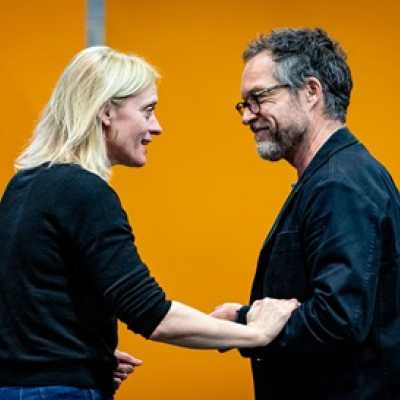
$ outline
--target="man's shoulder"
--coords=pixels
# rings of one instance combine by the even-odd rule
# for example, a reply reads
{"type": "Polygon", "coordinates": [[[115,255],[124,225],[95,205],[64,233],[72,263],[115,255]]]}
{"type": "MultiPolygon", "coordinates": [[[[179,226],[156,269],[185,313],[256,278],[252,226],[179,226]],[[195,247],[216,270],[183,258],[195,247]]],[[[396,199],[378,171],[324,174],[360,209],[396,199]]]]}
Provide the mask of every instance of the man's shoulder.
{"type": "Polygon", "coordinates": [[[358,142],[331,155],[326,161],[314,174],[310,179],[307,186],[309,190],[315,187],[319,188],[322,186],[336,185],[346,185],[357,190],[370,192],[372,186],[382,185],[385,180],[391,179],[390,175],[383,165],[370,153],[362,143],[358,142]]]}
{"type": "Polygon", "coordinates": [[[397,204],[399,201],[399,194],[394,182],[389,173],[381,163],[371,155],[367,149],[359,142],[332,155],[314,174],[306,183],[303,188],[304,203],[308,204],[317,198],[323,197],[328,204],[340,204],[344,201],[351,201],[360,205],[374,209],[376,213],[385,204],[394,200],[397,204]]]}

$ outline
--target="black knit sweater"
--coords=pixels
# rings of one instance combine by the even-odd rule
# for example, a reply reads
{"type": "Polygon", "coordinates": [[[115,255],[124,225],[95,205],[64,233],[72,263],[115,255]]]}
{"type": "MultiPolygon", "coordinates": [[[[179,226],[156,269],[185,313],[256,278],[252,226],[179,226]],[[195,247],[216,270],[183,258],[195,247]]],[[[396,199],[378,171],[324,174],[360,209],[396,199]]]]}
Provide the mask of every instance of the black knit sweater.
{"type": "Polygon", "coordinates": [[[132,331],[148,337],[167,313],[171,305],[139,257],[130,225],[117,195],[104,180],[76,165],[62,164],[50,167],[46,164],[40,167],[17,173],[8,185],[0,204],[0,386],[67,385],[98,388],[107,392],[112,392],[112,371],[115,366],[114,352],[117,342],[116,318],[126,323],[132,331]]]}

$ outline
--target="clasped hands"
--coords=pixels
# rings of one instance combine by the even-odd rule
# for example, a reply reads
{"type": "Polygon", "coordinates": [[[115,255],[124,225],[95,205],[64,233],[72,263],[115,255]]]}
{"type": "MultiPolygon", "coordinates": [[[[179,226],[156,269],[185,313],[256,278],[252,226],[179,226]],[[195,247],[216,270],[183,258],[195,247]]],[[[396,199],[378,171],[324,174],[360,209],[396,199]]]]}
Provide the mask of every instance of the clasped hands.
{"type": "MultiPolygon", "coordinates": [[[[295,299],[291,299],[287,300],[283,299],[275,299],[266,297],[266,298],[254,302],[246,315],[247,325],[251,325],[264,330],[266,336],[270,338],[268,342],[272,341],[284,327],[294,310],[300,306],[300,303],[295,299]]],[[[209,315],[215,318],[227,320],[232,322],[236,322],[238,317],[238,312],[243,305],[239,303],[225,303],[218,306],[209,315]]],[[[224,352],[230,350],[230,348],[220,349],[219,352],[224,352]]]]}
{"type": "MultiPolygon", "coordinates": [[[[252,326],[263,332],[268,342],[272,341],[281,331],[293,312],[300,304],[296,299],[284,300],[268,298],[255,301],[252,305],[246,316],[248,326],[252,326]]],[[[116,391],[123,381],[134,371],[136,367],[141,366],[143,362],[127,353],[116,350],[114,354],[117,360],[117,364],[116,368],[113,372],[113,378],[116,391]]],[[[215,318],[222,319],[234,322],[237,321],[237,312],[243,306],[238,303],[225,303],[216,307],[210,315],[215,318]]],[[[220,349],[221,353],[231,349],[229,348],[220,349]]]]}

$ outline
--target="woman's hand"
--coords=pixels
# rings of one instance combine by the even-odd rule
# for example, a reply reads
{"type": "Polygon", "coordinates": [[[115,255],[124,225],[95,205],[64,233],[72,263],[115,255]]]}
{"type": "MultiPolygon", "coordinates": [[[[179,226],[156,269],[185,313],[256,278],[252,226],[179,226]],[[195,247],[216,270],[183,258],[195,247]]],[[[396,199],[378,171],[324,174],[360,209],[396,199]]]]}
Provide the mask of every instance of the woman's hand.
{"type": "Polygon", "coordinates": [[[296,299],[284,300],[265,298],[264,299],[255,301],[247,314],[247,325],[257,329],[260,333],[260,346],[263,346],[269,343],[278,336],[290,317],[292,313],[300,304],[296,299]]]}
{"type": "Polygon", "coordinates": [[[136,367],[142,365],[143,361],[134,357],[127,353],[116,350],[114,354],[117,360],[118,364],[116,368],[113,372],[113,378],[115,390],[117,390],[123,381],[127,378],[129,374],[133,373],[136,367]]]}

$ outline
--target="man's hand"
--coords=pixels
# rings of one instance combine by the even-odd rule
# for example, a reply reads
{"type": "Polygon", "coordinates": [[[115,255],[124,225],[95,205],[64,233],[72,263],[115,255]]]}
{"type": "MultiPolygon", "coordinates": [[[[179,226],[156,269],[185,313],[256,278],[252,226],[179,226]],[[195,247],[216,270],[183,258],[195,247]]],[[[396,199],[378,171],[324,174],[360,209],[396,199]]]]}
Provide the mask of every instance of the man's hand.
{"type": "Polygon", "coordinates": [[[113,372],[113,378],[115,389],[116,391],[121,384],[123,380],[127,379],[128,375],[134,372],[135,367],[143,365],[143,361],[134,357],[127,353],[116,350],[114,354],[117,359],[118,363],[117,367],[113,372]]]}
{"type": "MultiPolygon", "coordinates": [[[[217,306],[211,314],[209,315],[215,318],[227,320],[233,322],[235,322],[237,318],[237,314],[238,310],[242,307],[242,305],[238,303],[224,303],[224,304],[217,306]]],[[[231,350],[231,348],[227,348],[225,349],[221,349],[217,350],[221,353],[224,353],[230,350],[231,350]]]]}
{"type": "Polygon", "coordinates": [[[242,306],[241,304],[237,303],[224,303],[224,304],[217,306],[213,312],[209,315],[215,318],[222,319],[234,322],[237,320],[237,313],[242,306]]]}

